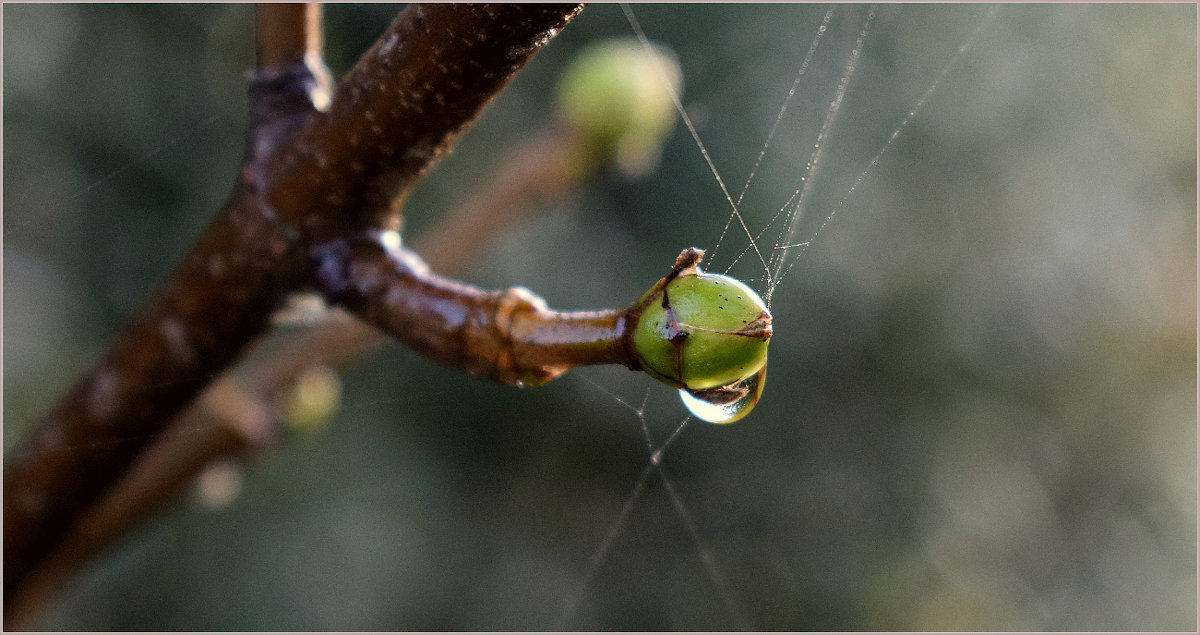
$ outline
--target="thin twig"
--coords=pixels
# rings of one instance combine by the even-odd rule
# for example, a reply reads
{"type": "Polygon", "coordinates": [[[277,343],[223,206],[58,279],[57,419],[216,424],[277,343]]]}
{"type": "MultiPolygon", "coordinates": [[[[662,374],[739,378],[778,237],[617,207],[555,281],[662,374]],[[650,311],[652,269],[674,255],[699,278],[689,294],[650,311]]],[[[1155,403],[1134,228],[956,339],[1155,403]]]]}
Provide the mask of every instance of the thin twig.
{"type": "Polygon", "coordinates": [[[320,252],[320,287],[326,295],[428,357],[460,370],[512,385],[541,385],[576,365],[614,363],[641,368],[629,345],[633,312],[629,310],[561,312],[548,309],[542,299],[522,287],[488,291],[434,274],[415,253],[389,244],[388,237],[371,235],[334,242],[320,252]]]}
{"type": "Polygon", "coordinates": [[[283,69],[295,65],[304,65],[314,59],[322,59],[323,37],[322,8],[318,3],[288,4],[263,3],[255,6],[255,23],[256,65],[259,70],[273,68],[283,69]]]}

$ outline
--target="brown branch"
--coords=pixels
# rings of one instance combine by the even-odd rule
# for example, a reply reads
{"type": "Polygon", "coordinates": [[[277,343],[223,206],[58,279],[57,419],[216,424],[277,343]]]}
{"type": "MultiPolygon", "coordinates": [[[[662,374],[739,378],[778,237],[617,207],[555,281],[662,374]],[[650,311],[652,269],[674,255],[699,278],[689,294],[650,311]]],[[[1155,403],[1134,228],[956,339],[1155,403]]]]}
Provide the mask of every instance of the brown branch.
{"type": "MultiPolygon", "coordinates": [[[[29,575],[29,580],[8,607],[6,620],[18,630],[32,619],[46,600],[53,595],[81,564],[193,482],[197,474],[215,460],[225,457],[245,457],[262,451],[278,439],[282,427],[280,403],[304,371],[315,365],[340,368],[388,341],[381,331],[349,316],[340,316],[292,337],[267,359],[239,370],[246,392],[228,374],[217,380],[140,457],[136,465],[95,504],[51,555],[29,575]]],[[[552,121],[545,129],[506,153],[497,163],[498,170],[490,180],[468,196],[412,245],[433,269],[450,274],[462,269],[506,229],[515,226],[520,218],[571,192],[585,174],[574,162],[580,138],[572,128],[552,121]]]]}
{"type": "Polygon", "coordinates": [[[182,426],[173,426],[139,457],[137,464],[115,483],[111,492],[84,514],[54,550],[30,572],[5,610],[6,630],[24,630],[46,602],[81,564],[142,519],[147,512],[168,501],[216,456],[245,455],[270,436],[270,416],[261,406],[249,399],[230,382],[221,381],[214,384],[205,394],[204,405],[191,408],[188,415],[180,418],[192,426],[200,426],[201,434],[182,426]]]}
{"type": "Polygon", "coordinates": [[[322,58],[323,44],[322,11],[319,4],[261,4],[256,6],[255,23],[256,67],[250,88],[252,119],[248,144],[247,168],[268,163],[281,143],[292,138],[296,129],[329,106],[331,78],[322,58]]]}
{"type": "Polygon", "coordinates": [[[319,284],[328,297],[432,359],[464,371],[513,385],[541,385],[576,365],[618,363],[636,369],[641,367],[628,342],[632,312],[621,310],[561,312],[548,309],[542,299],[521,287],[490,292],[437,275],[413,252],[400,248],[397,240],[384,232],[327,244],[320,252],[319,284]]]}
{"type": "Polygon", "coordinates": [[[333,239],[340,233],[399,225],[398,200],[525,62],[578,12],[581,7],[503,6],[410,6],[341,84],[328,115],[317,113],[320,79],[312,74],[301,82],[283,80],[303,73],[255,77],[251,139],[242,176],[220,214],[160,290],[148,301],[106,354],[32,434],[7,469],[4,486],[6,606],[30,572],[69,532],[83,512],[122,476],[145,447],[211,378],[222,372],[269,323],[269,316],[287,294],[310,277],[308,253],[314,241],[333,239]],[[295,99],[271,99],[299,85],[307,100],[301,109],[295,99]]]}
{"type": "Polygon", "coordinates": [[[4,481],[5,594],[8,601],[27,571],[59,540],[80,513],[116,479],[162,426],[214,376],[222,371],[255,335],[263,330],[283,291],[301,281],[306,261],[295,243],[282,234],[282,228],[258,213],[253,199],[243,190],[236,193],[167,283],[117,339],[112,348],[32,434],[8,469],[4,481]]]}
{"type": "Polygon", "coordinates": [[[311,120],[306,128],[261,177],[273,185],[264,195],[265,202],[283,218],[303,231],[313,244],[378,228],[399,230],[400,210],[406,190],[445,152],[467,125],[542,45],[582,8],[559,5],[411,5],[340,82],[329,112],[311,120]]]}
{"type": "Polygon", "coordinates": [[[312,62],[320,63],[323,45],[322,5],[316,3],[294,4],[277,4],[269,3],[256,5],[255,10],[256,65],[258,69],[285,68],[297,65],[305,66],[312,62]]]}

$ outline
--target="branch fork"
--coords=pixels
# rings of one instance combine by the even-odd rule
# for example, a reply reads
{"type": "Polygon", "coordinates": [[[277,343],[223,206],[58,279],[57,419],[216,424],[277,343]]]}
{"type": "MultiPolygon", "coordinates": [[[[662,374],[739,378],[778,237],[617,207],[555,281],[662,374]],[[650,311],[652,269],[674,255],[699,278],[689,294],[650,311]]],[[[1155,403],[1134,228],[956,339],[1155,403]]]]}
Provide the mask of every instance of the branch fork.
{"type": "MultiPolygon", "coordinates": [[[[404,11],[329,97],[328,73],[320,59],[320,10],[316,5],[262,5],[256,14],[259,67],[251,81],[251,124],[240,176],[221,212],[163,287],[151,298],[106,354],[32,435],[5,473],[5,626],[24,624],[78,563],[137,520],[216,456],[249,454],[273,438],[281,393],[308,365],[362,352],[379,338],[370,324],[433,359],[481,377],[517,386],[540,386],[579,364],[617,363],[690,391],[720,391],[765,370],[765,346],[771,335],[770,316],[754,292],[733,279],[699,271],[702,249],[685,249],[668,274],[637,301],[622,309],[559,312],[523,286],[488,291],[438,275],[415,253],[400,245],[401,206],[408,191],[531,56],[578,13],[581,5],[413,5],[404,11]],[[314,333],[294,346],[295,354],[266,364],[258,383],[243,389],[223,377],[193,407],[183,409],[273,323],[272,317],[292,292],[314,289],[361,320],[314,333]],[[202,432],[187,438],[163,432],[178,417],[176,428],[202,432]],[[195,424],[216,418],[227,425],[195,424]]],[[[566,168],[571,151],[554,149],[536,178],[499,204],[513,206],[538,191],[555,192],[576,175],[566,168]]]]}
{"type": "Polygon", "coordinates": [[[175,418],[213,378],[222,374],[271,324],[271,317],[291,292],[312,285],[311,246],[367,231],[398,229],[404,195],[541,46],[579,13],[582,5],[410,5],[342,81],[325,109],[328,82],[321,56],[320,8],[316,5],[262,5],[257,14],[258,70],[252,82],[252,123],[240,175],[219,214],[162,287],[144,305],[107,352],[54,409],[7,462],[4,483],[4,595],[6,628],[27,621],[46,594],[47,566],[54,552],[86,527],[81,519],[126,475],[175,418]]]}

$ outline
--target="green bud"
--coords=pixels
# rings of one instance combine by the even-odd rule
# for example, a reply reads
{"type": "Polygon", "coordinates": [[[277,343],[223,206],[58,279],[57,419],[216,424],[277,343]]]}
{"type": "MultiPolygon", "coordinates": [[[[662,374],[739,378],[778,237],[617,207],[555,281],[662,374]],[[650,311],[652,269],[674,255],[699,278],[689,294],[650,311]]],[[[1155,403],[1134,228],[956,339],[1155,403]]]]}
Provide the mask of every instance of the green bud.
{"type": "Polygon", "coordinates": [[[312,433],[323,429],[332,419],[339,407],[341,392],[341,383],[336,373],[328,367],[317,365],[307,369],[300,374],[286,404],[286,420],[290,427],[303,433],[312,433]]]}
{"type": "Polygon", "coordinates": [[[681,89],[681,72],[677,57],[664,46],[653,46],[650,53],[638,40],[620,39],[596,44],[584,50],[564,73],[559,87],[558,109],[582,136],[588,156],[603,162],[613,162],[631,177],[645,174],[657,164],[661,147],[675,120],[675,109],[668,86],[678,94],[681,89]]]}
{"type": "Polygon", "coordinates": [[[690,247],[680,255],[672,272],[657,283],[633,308],[637,320],[632,337],[633,347],[644,370],[652,376],[674,387],[695,391],[705,391],[735,384],[757,374],[766,365],[768,344],[772,333],[771,317],[763,301],[753,289],[732,277],[700,271],[698,264],[704,252],[690,247]]]}

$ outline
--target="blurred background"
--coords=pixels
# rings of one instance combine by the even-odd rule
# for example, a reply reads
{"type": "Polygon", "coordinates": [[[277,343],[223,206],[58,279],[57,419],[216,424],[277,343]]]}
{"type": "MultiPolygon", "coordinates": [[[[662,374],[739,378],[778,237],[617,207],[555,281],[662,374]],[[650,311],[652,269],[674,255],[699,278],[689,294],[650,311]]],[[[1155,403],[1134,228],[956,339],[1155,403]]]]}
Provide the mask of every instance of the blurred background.
{"type": "MultiPolygon", "coordinates": [[[[751,416],[727,427],[691,422],[667,452],[662,465],[727,585],[715,585],[660,479],[652,475],[564,625],[569,630],[723,630],[746,624],[764,630],[1192,630],[1196,629],[1196,7],[1141,5],[1003,5],[907,128],[848,197],[848,189],[989,10],[975,5],[889,5],[878,9],[797,237],[807,239],[833,208],[837,214],[774,293],[775,334],[765,397],[751,416]]],[[[459,375],[392,343],[342,374],[342,407],[331,424],[224,472],[231,497],[184,496],[94,559],[43,615],[39,628],[77,630],[536,630],[553,628],[647,462],[636,405],[660,442],[687,414],[671,389],[620,368],[584,369],[538,389],[518,390],[459,375]]],[[[6,457],[167,273],[214,214],[235,179],[246,119],[245,83],[253,64],[251,5],[4,5],[4,444],[6,457]]],[[[562,309],[624,306],[662,275],[683,246],[713,247],[728,218],[728,205],[683,126],[675,126],[657,170],[639,181],[608,174],[500,235],[461,277],[487,287],[526,285],[562,309]]],[[[712,4],[634,7],[649,37],[674,49],[683,70],[684,102],[735,196],[744,182],[828,7],[712,4]]],[[[422,185],[406,208],[406,236],[418,236],[496,168],[502,154],[551,120],[556,79],[587,44],[633,34],[618,6],[591,6],[538,56],[422,185]]],[[[867,8],[839,5],[742,208],[756,232],[795,191],[867,8]]],[[[340,75],[398,11],[388,5],[333,5],[326,9],[329,65],[340,75]]],[[[710,264],[724,270],[748,243],[732,228],[710,264]]],[[[762,268],[744,257],[732,272],[756,282],[762,268]]]]}

